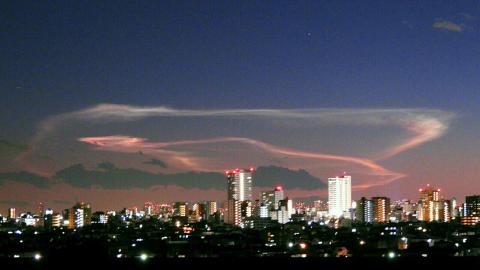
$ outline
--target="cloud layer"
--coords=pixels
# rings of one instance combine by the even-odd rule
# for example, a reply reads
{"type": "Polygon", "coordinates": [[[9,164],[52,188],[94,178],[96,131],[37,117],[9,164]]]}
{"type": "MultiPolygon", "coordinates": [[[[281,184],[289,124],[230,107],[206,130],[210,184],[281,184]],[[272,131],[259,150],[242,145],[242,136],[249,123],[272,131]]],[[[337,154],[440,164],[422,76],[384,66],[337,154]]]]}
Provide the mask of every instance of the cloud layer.
{"type": "MultiPolygon", "coordinates": [[[[239,165],[222,158],[226,154],[221,152],[229,145],[229,155],[234,157],[234,162],[250,163],[269,158],[282,161],[284,167],[299,168],[302,163],[310,172],[318,164],[334,162],[340,172],[353,167],[355,172],[364,175],[367,180],[356,183],[355,188],[366,188],[391,182],[406,176],[401,172],[395,172],[380,165],[381,161],[438,138],[445,134],[455,114],[439,110],[423,109],[245,109],[219,110],[179,110],[162,106],[156,107],[143,107],[114,104],[100,104],[95,106],[81,110],[53,116],[40,123],[38,131],[32,141],[30,150],[17,158],[17,162],[29,165],[29,158],[41,145],[73,123],[88,123],[101,126],[114,123],[134,123],[147,119],[203,119],[206,123],[201,130],[212,128],[211,123],[221,120],[234,123],[243,120],[253,120],[266,125],[280,125],[287,135],[275,133],[270,136],[285,142],[280,145],[257,138],[254,127],[248,137],[236,136],[223,136],[225,132],[218,132],[218,136],[202,137],[174,140],[151,140],[145,137],[126,135],[81,136],[78,141],[94,146],[94,149],[114,153],[141,153],[152,159],[144,164],[155,165],[160,169],[167,169],[202,172],[221,171],[226,167],[239,165]],[[288,145],[288,140],[281,140],[282,136],[290,140],[289,132],[313,127],[316,131],[330,126],[350,127],[355,129],[373,128],[380,129],[395,128],[404,130],[402,137],[394,137],[386,147],[382,147],[369,156],[358,154],[334,154],[302,149],[288,145]],[[249,153],[241,153],[248,148],[249,153]]],[[[303,133],[308,133],[310,129],[303,133]]]]}

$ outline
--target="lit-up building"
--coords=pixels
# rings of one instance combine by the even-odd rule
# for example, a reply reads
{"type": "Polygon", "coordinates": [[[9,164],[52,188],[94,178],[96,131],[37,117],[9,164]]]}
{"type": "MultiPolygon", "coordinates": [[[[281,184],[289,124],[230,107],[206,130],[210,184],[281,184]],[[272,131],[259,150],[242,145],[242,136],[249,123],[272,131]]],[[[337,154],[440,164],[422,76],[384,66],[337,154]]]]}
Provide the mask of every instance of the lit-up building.
{"type": "Polygon", "coordinates": [[[69,228],[76,228],[83,227],[83,226],[91,224],[91,208],[89,204],[83,203],[78,203],[69,209],[69,228]]]}
{"type": "Polygon", "coordinates": [[[390,199],[386,197],[374,197],[372,198],[373,210],[373,220],[377,223],[385,223],[389,221],[390,209],[390,199]]]}
{"type": "Polygon", "coordinates": [[[260,197],[260,202],[264,205],[270,210],[275,210],[279,209],[279,203],[280,201],[285,199],[283,187],[281,186],[276,186],[274,190],[272,191],[261,192],[260,197]]]}
{"type": "Polygon", "coordinates": [[[11,219],[16,219],[16,209],[14,208],[8,208],[8,218],[11,219]]]}
{"type": "Polygon", "coordinates": [[[187,215],[187,207],[185,202],[175,202],[173,208],[173,215],[176,216],[186,217],[187,215]]]}
{"type": "Polygon", "coordinates": [[[280,201],[285,199],[284,196],[284,191],[282,186],[276,186],[273,192],[274,192],[274,205],[275,209],[279,208],[279,203],[280,201]]]}
{"type": "Polygon", "coordinates": [[[478,216],[462,216],[460,219],[460,221],[462,225],[473,226],[478,225],[476,224],[480,223],[480,217],[478,216]]]}
{"type": "Polygon", "coordinates": [[[451,201],[449,200],[441,200],[440,216],[440,220],[444,222],[449,222],[452,220],[452,216],[451,201]]]}
{"type": "Polygon", "coordinates": [[[463,214],[461,218],[461,224],[464,225],[473,225],[471,226],[478,224],[480,221],[480,195],[472,195],[470,196],[466,196],[466,198],[463,209],[463,214]]]}
{"type": "Polygon", "coordinates": [[[241,222],[241,202],[236,200],[228,200],[227,203],[224,216],[224,222],[227,224],[235,225],[236,226],[240,226],[241,222]]]}
{"type": "Polygon", "coordinates": [[[429,222],[438,221],[444,222],[448,222],[452,220],[452,214],[454,210],[452,210],[452,202],[449,200],[445,200],[440,198],[440,189],[436,189],[427,184],[427,187],[419,189],[420,195],[420,200],[418,206],[417,216],[418,220],[429,222]]]}
{"type": "Polygon", "coordinates": [[[259,208],[259,217],[262,218],[268,218],[269,216],[269,210],[268,206],[264,205],[261,205],[259,208]]]}
{"type": "Polygon", "coordinates": [[[465,216],[480,216],[480,195],[472,195],[470,196],[466,196],[464,213],[465,211],[465,216]]]}
{"type": "Polygon", "coordinates": [[[418,203],[419,210],[417,213],[418,220],[429,222],[436,221],[440,221],[441,217],[441,210],[440,194],[439,196],[440,189],[435,189],[428,184],[426,188],[419,189],[420,196],[419,205],[418,203]]]}
{"type": "Polygon", "coordinates": [[[328,179],[328,195],[329,211],[329,215],[332,217],[338,218],[342,216],[349,219],[349,210],[351,207],[352,202],[351,197],[351,176],[343,175],[343,177],[334,177],[328,179]]]}
{"type": "Polygon", "coordinates": [[[288,199],[280,200],[279,203],[279,207],[277,211],[276,212],[276,218],[279,223],[282,224],[289,223],[290,219],[294,212],[293,205],[293,201],[287,198],[288,199]]]}
{"type": "MultiPolygon", "coordinates": [[[[274,208],[275,202],[275,193],[271,191],[265,191],[260,193],[260,203],[268,208],[269,210],[274,208]]],[[[278,203],[277,206],[278,208],[278,203]]]]}
{"type": "Polygon", "coordinates": [[[226,173],[228,181],[227,200],[247,201],[252,201],[252,174],[254,170],[253,168],[247,169],[238,169],[233,170],[227,170],[226,173]]]}
{"type": "Polygon", "coordinates": [[[209,216],[214,215],[217,211],[217,202],[215,201],[207,201],[206,204],[206,211],[208,215],[209,216]]]}
{"type": "Polygon", "coordinates": [[[50,209],[46,209],[43,217],[44,223],[44,227],[47,228],[59,227],[62,225],[62,221],[63,217],[58,213],[54,213],[53,210],[50,209]]]}
{"type": "Polygon", "coordinates": [[[356,213],[356,217],[357,221],[364,223],[372,223],[374,219],[373,218],[373,204],[372,200],[362,197],[357,203],[356,208],[357,206],[356,213]]]}
{"type": "Polygon", "coordinates": [[[155,213],[154,208],[155,210],[154,204],[151,202],[145,202],[144,207],[145,214],[148,216],[154,215],[155,213]]]}

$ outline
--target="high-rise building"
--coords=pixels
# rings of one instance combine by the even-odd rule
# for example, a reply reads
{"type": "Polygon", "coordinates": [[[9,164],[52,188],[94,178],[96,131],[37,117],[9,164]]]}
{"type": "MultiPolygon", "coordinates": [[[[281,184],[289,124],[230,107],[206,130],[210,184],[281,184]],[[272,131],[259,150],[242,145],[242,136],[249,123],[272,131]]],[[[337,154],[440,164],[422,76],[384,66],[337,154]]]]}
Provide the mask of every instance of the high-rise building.
{"type": "Polygon", "coordinates": [[[449,200],[441,200],[440,215],[440,221],[446,222],[450,222],[452,219],[451,201],[449,200]]]}
{"type": "Polygon", "coordinates": [[[227,203],[225,211],[225,223],[237,226],[240,226],[241,222],[241,201],[235,200],[228,200],[227,203]]]}
{"type": "Polygon", "coordinates": [[[14,208],[9,208],[8,211],[8,218],[11,219],[16,219],[16,209],[14,208]]]}
{"type": "Polygon", "coordinates": [[[47,228],[60,227],[62,224],[62,216],[58,213],[54,213],[52,209],[47,209],[46,208],[45,213],[43,216],[44,223],[44,227],[47,228]]]}
{"type": "Polygon", "coordinates": [[[206,211],[208,216],[214,215],[217,211],[217,202],[215,201],[207,201],[206,204],[206,211]]]}
{"type": "Polygon", "coordinates": [[[252,201],[252,178],[253,168],[247,169],[240,169],[236,168],[238,169],[225,171],[228,179],[227,200],[248,201],[246,200],[252,201]]]}
{"type": "Polygon", "coordinates": [[[269,191],[261,192],[260,195],[260,203],[261,203],[266,206],[270,210],[275,210],[279,209],[279,203],[280,201],[285,199],[284,195],[284,191],[282,186],[276,186],[273,191],[269,191]]]}
{"type": "Polygon", "coordinates": [[[275,204],[275,193],[271,191],[265,191],[260,193],[260,203],[268,208],[268,210],[273,209],[275,204]]]}
{"type": "Polygon", "coordinates": [[[390,209],[390,199],[386,197],[374,197],[372,198],[373,208],[373,220],[378,223],[385,223],[389,221],[390,209]]]}
{"type": "Polygon", "coordinates": [[[366,223],[371,223],[374,221],[373,208],[373,204],[372,200],[363,197],[357,202],[356,213],[356,218],[359,222],[366,223]]]}
{"type": "Polygon", "coordinates": [[[480,195],[472,195],[470,196],[466,196],[465,204],[465,208],[464,211],[466,216],[479,216],[480,218],[480,195]]]}
{"type": "Polygon", "coordinates": [[[419,189],[420,194],[419,209],[417,216],[418,219],[422,221],[432,222],[433,221],[439,221],[441,218],[441,210],[440,194],[439,196],[440,189],[436,189],[432,187],[428,184],[427,187],[419,189]]]}
{"type": "Polygon", "coordinates": [[[293,201],[287,198],[283,200],[280,200],[279,203],[279,207],[277,211],[275,212],[277,213],[276,216],[277,221],[281,224],[284,224],[289,222],[294,210],[293,209],[293,201]]]}
{"type": "Polygon", "coordinates": [[[279,203],[280,201],[285,199],[284,195],[284,191],[282,186],[276,186],[273,192],[274,194],[274,205],[275,209],[279,208],[279,203]]]}
{"type": "Polygon", "coordinates": [[[81,202],[83,203],[78,203],[71,208],[69,210],[69,228],[76,228],[83,227],[83,226],[91,224],[91,208],[89,204],[85,203],[81,202]]]}
{"type": "Polygon", "coordinates": [[[175,202],[173,208],[173,215],[176,216],[186,217],[187,215],[187,207],[185,202],[175,202]]]}
{"type": "Polygon", "coordinates": [[[329,215],[332,217],[338,218],[342,216],[349,219],[349,210],[351,207],[352,202],[351,199],[351,176],[344,174],[343,177],[338,177],[329,178],[328,181],[329,215]]]}

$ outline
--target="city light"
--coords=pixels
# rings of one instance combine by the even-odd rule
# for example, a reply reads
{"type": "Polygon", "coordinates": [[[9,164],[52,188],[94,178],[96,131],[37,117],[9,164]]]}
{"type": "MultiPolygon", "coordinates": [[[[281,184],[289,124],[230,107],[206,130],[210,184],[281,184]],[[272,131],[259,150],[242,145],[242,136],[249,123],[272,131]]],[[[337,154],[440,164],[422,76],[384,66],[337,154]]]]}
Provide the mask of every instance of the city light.
{"type": "Polygon", "coordinates": [[[39,260],[42,258],[41,254],[37,253],[34,255],[34,259],[38,261],[39,260]]]}
{"type": "Polygon", "coordinates": [[[300,242],[302,243],[299,243],[300,248],[302,249],[306,249],[307,246],[306,243],[300,242]]]}
{"type": "Polygon", "coordinates": [[[140,258],[142,261],[146,261],[148,259],[148,255],[144,253],[143,252],[140,256],[140,258]]]}
{"type": "Polygon", "coordinates": [[[393,252],[389,252],[388,254],[388,258],[395,258],[396,254],[393,252]]]}

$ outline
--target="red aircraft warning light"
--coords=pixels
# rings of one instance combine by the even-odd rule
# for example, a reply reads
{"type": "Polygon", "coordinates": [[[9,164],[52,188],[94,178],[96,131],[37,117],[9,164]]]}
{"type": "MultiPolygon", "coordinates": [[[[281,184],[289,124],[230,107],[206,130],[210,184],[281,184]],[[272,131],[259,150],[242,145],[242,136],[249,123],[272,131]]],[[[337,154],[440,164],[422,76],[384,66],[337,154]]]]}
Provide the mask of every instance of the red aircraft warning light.
{"type": "Polygon", "coordinates": [[[276,186],[275,190],[278,191],[284,190],[283,189],[283,187],[279,185],[280,186],[276,186]]]}

